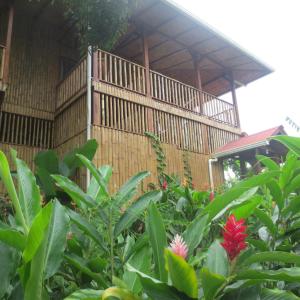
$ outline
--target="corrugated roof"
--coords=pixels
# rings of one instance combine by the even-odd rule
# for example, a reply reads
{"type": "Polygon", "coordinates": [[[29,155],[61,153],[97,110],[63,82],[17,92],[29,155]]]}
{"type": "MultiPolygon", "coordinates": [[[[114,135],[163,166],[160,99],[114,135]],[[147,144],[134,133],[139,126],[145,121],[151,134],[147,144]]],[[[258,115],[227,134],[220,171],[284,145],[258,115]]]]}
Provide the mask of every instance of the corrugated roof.
{"type": "Polygon", "coordinates": [[[142,64],[143,58],[141,43],[141,29],[145,30],[148,35],[150,65],[151,69],[157,71],[191,85],[194,85],[195,76],[194,69],[194,60],[198,61],[201,72],[201,78],[203,90],[214,95],[218,96],[230,91],[230,84],[227,77],[231,73],[234,79],[238,82],[245,85],[255,80],[272,72],[272,69],[236,44],[173,2],[169,0],[145,0],[141,8],[132,16],[132,25],[116,47],[117,53],[123,56],[142,64]]]}
{"type": "Polygon", "coordinates": [[[231,142],[216,150],[214,156],[217,157],[223,157],[232,154],[247,150],[252,149],[267,143],[268,139],[272,137],[273,136],[281,134],[286,134],[284,130],[283,126],[279,126],[266,130],[265,130],[255,134],[249,135],[244,136],[237,140],[231,142]]]}

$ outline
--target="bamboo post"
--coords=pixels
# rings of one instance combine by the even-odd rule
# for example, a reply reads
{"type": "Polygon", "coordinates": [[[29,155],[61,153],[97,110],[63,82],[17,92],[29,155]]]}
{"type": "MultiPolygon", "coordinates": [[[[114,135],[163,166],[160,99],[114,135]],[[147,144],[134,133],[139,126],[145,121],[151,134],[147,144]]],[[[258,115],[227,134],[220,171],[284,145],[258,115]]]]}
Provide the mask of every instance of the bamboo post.
{"type": "Polygon", "coordinates": [[[203,114],[203,101],[202,86],[201,73],[199,65],[199,62],[194,59],[195,77],[195,85],[199,92],[200,98],[200,113],[203,114]]]}
{"type": "Polygon", "coordinates": [[[7,31],[6,42],[6,46],[4,62],[3,73],[3,81],[4,83],[8,83],[9,68],[9,64],[11,48],[12,37],[13,27],[14,13],[15,13],[13,4],[12,3],[9,7],[8,26],[7,31]]]}
{"type": "Polygon", "coordinates": [[[238,107],[237,101],[236,90],[235,84],[232,73],[230,75],[230,85],[232,97],[232,99],[234,107],[234,111],[236,119],[236,125],[239,129],[240,127],[240,121],[238,107]]]}

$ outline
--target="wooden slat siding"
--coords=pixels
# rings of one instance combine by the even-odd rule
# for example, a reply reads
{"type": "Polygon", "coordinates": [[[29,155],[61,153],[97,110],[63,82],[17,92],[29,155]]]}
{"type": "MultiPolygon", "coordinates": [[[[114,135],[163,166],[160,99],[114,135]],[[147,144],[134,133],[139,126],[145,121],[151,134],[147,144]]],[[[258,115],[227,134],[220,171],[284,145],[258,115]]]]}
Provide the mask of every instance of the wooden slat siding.
{"type": "Polygon", "coordinates": [[[4,143],[16,145],[23,145],[32,147],[47,148],[52,148],[52,140],[53,122],[48,120],[34,118],[22,115],[14,114],[2,111],[0,114],[0,143],[4,143]],[[45,127],[49,129],[46,132],[41,129],[45,127]],[[26,124],[30,124],[29,126],[26,124]]]}
{"type": "Polygon", "coordinates": [[[83,132],[86,128],[86,95],[83,95],[75,101],[69,106],[64,110],[57,115],[56,116],[54,122],[54,130],[55,134],[54,141],[54,147],[57,147],[72,138],[83,132]]]}
{"type": "MultiPolygon", "coordinates": [[[[86,88],[87,82],[87,65],[86,58],[83,58],[79,63],[67,76],[57,87],[57,100],[56,107],[57,109],[64,105],[66,103],[74,96],[80,92],[81,90],[86,88]]],[[[94,71],[97,71],[97,67],[96,70],[94,71]]]]}
{"type": "Polygon", "coordinates": [[[146,94],[145,69],[144,67],[102,50],[99,50],[95,52],[99,53],[94,55],[94,60],[97,60],[97,64],[96,62],[93,63],[102,66],[100,74],[98,77],[94,76],[95,80],[103,81],[108,83],[122,88],[131,90],[137,93],[145,95],[146,94]]]}
{"type": "MultiPolygon", "coordinates": [[[[113,166],[113,174],[110,187],[111,192],[115,191],[132,176],[138,172],[145,170],[149,170],[152,175],[143,182],[146,189],[147,184],[151,182],[157,183],[156,157],[151,145],[151,141],[144,136],[125,132],[117,131],[113,129],[109,128],[93,126],[92,131],[92,135],[99,143],[99,147],[95,156],[94,162],[97,167],[104,165],[109,165],[113,166]]],[[[194,152],[189,152],[189,159],[193,178],[193,182],[198,190],[209,183],[208,173],[200,170],[207,170],[209,155],[202,154],[194,152]]],[[[166,154],[167,162],[167,174],[176,173],[183,179],[184,173],[184,167],[182,155],[184,151],[176,147],[176,145],[163,143],[163,147],[166,154]]],[[[213,171],[216,187],[223,183],[223,171],[220,164],[214,164],[213,171]]]]}

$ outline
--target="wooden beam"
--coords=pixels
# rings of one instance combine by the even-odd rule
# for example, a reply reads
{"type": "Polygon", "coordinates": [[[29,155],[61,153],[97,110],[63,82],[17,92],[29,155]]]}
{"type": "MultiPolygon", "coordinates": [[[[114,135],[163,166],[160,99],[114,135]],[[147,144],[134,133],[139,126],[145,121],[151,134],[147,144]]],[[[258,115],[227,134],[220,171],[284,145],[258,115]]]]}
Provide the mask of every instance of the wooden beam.
{"type": "Polygon", "coordinates": [[[144,32],[143,37],[143,61],[145,69],[146,75],[145,73],[146,87],[146,95],[149,97],[151,97],[151,91],[150,74],[150,70],[149,55],[148,38],[144,32]]]}
{"type": "Polygon", "coordinates": [[[236,95],[236,91],[235,82],[233,78],[233,74],[231,72],[230,74],[230,85],[232,97],[233,104],[234,106],[234,110],[236,118],[237,127],[240,128],[240,121],[238,107],[237,99],[236,95]]]}
{"type": "Polygon", "coordinates": [[[8,24],[6,40],[6,44],[5,57],[3,71],[3,83],[7,84],[8,82],[9,69],[9,65],[11,50],[12,35],[13,29],[13,23],[15,11],[12,3],[9,7],[8,24]]]}

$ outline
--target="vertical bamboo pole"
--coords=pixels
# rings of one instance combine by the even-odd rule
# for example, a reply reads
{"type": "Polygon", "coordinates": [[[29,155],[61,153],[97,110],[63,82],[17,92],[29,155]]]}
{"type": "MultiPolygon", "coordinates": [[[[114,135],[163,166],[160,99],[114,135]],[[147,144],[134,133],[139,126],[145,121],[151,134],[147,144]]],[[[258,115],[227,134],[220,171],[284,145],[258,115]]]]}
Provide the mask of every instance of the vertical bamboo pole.
{"type": "Polygon", "coordinates": [[[233,75],[234,74],[230,73],[230,85],[232,97],[233,105],[234,105],[234,109],[236,120],[236,125],[239,129],[240,127],[240,121],[238,107],[236,93],[236,89],[234,80],[233,75]]]}

